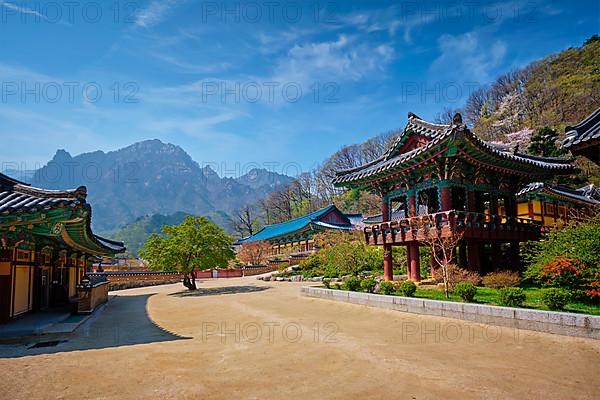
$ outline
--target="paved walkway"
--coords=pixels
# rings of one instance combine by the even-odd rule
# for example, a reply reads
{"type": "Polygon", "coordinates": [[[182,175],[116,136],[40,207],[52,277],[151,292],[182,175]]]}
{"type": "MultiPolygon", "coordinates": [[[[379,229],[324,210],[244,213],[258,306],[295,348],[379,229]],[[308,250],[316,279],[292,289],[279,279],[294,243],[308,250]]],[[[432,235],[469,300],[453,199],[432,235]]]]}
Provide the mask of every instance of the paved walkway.
{"type": "Polygon", "coordinates": [[[600,392],[600,341],[490,327],[441,318],[414,315],[299,296],[300,284],[285,282],[263,282],[249,277],[201,282],[199,292],[186,292],[180,284],[118,292],[101,313],[94,315],[65,342],[49,347],[31,349],[26,346],[0,346],[0,370],[11,379],[0,379],[0,398],[21,399],[92,398],[117,399],[164,398],[185,399],[228,398],[340,398],[459,399],[482,398],[542,398],[546,399],[593,398],[600,392]]]}

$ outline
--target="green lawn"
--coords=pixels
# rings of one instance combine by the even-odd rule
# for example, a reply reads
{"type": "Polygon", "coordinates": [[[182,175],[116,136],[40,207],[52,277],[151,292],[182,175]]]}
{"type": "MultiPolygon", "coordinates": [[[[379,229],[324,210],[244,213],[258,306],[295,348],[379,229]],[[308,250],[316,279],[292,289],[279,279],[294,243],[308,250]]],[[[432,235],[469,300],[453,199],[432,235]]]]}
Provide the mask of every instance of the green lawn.
{"type": "MultiPolygon", "coordinates": [[[[446,300],[459,302],[462,300],[456,295],[450,293],[450,298],[446,299],[443,290],[436,287],[428,286],[419,286],[414,297],[438,300],[446,300]]],[[[549,310],[542,302],[541,298],[542,294],[542,289],[535,287],[523,287],[527,297],[524,304],[526,308],[538,309],[543,310],[549,310]]],[[[498,290],[485,287],[478,287],[474,302],[482,304],[499,305],[498,300],[498,290]]],[[[600,315],[600,304],[595,304],[583,302],[572,302],[567,305],[564,311],[569,312],[582,313],[596,315],[600,315]]]]}

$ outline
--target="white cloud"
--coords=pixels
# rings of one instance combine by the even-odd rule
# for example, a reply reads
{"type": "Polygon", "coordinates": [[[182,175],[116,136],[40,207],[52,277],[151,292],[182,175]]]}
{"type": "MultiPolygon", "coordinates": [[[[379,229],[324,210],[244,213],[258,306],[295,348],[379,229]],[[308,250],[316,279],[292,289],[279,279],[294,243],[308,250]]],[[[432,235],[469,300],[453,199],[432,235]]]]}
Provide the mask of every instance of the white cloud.
{"type": "Polygon", "coordinates": [[[307,84],[318,81],[322,82],[342,80],[349,80],[358,81],[374,74],[381,73],[392,59],[394,54],[393,48],[387,44],[374,45],[366,42],[362,42],[355,36],[340,35],[335,41],[309,43],[304,45],[295,45],[288,51],[286,56],[281,58],[275,72],[275,81],[295,82],[307,84]]]}
{"type": "Polygon", "coordinates": [[[396,35],[399,30],[403,33],[403,38],[406,43],[412,43],[412,32],[419,27],[434,22],[436,18],[433,14],[412,13],[408,14],[400,11],[397,6],[392,6],[384,9],[377,9],[346,14],[339,17],[341,24],[347,27],[352,27],[364,33],[385,32],[392,37],[396,35]]]}
{"type": "Polygon", "coordinates": [[[474,31],[456,36],[445,34],[438,38],[438,46],[441,54],[433,62],[430,68],[430,76],[436,80],[448,79],[460,82],[477,82],[485,85],[494,78],[496,70],[504,60],[507,50],[506,43],[500,40],[493,41],[488,38],[482,40],[480,33],[474,31]]]}
{"type": "Polygon", "coordinates": [[[135,23],[139,26],[146,28],[159,23],[164,20],[172,7],[180,1],[176,0],[153,0],[146,9],[141,10],[138,14],[135,23]]]}
{"type": "Polygon", "coordinates": [[[171,65],[176,67],[179,72],[186,73],[193,73],[200,74],[224,72],[231,68],[231,64],[227,62],[201,63],[190,63],[183,61],[176,57],[168,54],[160,53],[154,53],[153,55],[157,58],[171,65]]]}

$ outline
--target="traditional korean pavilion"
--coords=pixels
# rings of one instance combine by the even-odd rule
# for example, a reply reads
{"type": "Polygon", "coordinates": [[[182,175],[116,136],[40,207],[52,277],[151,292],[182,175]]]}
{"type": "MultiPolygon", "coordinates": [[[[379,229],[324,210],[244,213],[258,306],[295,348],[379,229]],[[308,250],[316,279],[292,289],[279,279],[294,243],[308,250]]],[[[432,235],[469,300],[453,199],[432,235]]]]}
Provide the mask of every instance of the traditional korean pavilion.
{"type": "Polygon", "coordinates": [[[58,191],[35,188],[0,173],[0,322],[5,322],[28,312],[42,310],[52,306],[67,305],[77,300],[77,286],[98,256],[112,256],[125,250],[123,243],[105,239],[94,234],[91,229],[92,207],[86,202],[87,190],[83,186],[73,190],[58,191]]]}
{"type": "Polygon", "coordinates": [[[567,127],[565,131],[566,135],[566,138],[563,142],[563,148],[570,150],[572,154],[584,156],[597,164],[600,164],[600,108],[599,108],[582,121],[576,125],[567,127]]]}
{"type": "MultiPolygon", "coordinates": [[[[252,236],[240,240],[235,244],[240,245],[251,242],[262,241],[268,241],[272,246],[272,250],[271,255],[275,256],[283,254],[288,254],[296,252],[308,252],[314,250],[313,234],[329,230],[350,230],[354,228],[351,219],[340,211],[335,205],[330,205],[307,215],[278,224],[268,225],[252,236]]],[[[351,217],[357,217],[352,214],[351,217]]]]}
{"type": "Polygon", "coordinates": [[[386,279],[392,280],[392,246],[406,246],[409,279],[420,281],[419,247],[423,240],[422,221],[426,218],[441,235],[453,235],[457,226],[463,227],[464,231],[458,254],[458,261],[461,266],[482,273],[497,268],[505,269],[518,264],[518,243],[539,238],[541,225],[518,217],[516,193],[530,182],[545,181],[556,175],[571,174],[575,169],[568,159],[540,157],[509,151],[482,141],[465,126],[459,113],[455,115],[451,124],[435,124],[423,120],[410,112],[407,125],[395,142],[385,154],[370,163],[351,169],[338,172],[333,182],[337,186],[368,190],[382,197],[382,221],[363,228],[368,244],[384,246],[384,274],[386,279]]]}

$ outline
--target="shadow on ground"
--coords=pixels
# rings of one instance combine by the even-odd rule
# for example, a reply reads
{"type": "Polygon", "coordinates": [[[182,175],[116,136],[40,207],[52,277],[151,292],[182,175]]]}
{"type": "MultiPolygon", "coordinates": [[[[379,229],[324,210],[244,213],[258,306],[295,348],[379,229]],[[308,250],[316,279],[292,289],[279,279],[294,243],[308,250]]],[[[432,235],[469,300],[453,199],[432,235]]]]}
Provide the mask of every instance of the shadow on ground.
{"type": "Polygon", "coordinates": [[[178,335],[163,328],[155,323],[149,316],[147,304],[149,299],[153,294],[130,296],[115,296],[106,304],[105,308],[96,313],[76,330],[69,334],[49,334],[18,345],[0,345],[0,358],[12,358],[33,355],[110,348],[151,343],[177,341],[191,338],[178,335]]]}
{"type": "Polygon", "coordinates": [[[187,290],[182,291],[170,294],[170,296],[183,297],[194,297],[211,296],[233,294],[260,292],[270,289],[270,287],[262,286],[230,286],[228,287],[206,288],[202,288],[193,291],[187,290]]]}

